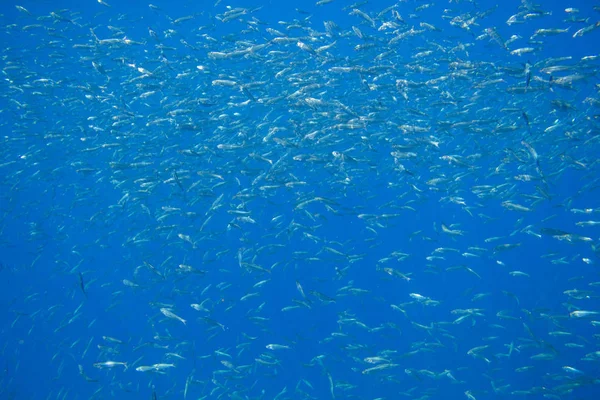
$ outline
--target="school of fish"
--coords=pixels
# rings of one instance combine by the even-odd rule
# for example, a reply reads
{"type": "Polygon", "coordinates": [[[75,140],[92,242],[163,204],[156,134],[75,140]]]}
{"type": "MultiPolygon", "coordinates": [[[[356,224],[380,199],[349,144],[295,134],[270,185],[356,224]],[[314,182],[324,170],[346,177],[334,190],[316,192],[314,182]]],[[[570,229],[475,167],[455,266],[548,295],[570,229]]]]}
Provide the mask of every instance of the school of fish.
{"type": "Polygon", "coordinates": [[[584,399],[600,391],[600,46],[600,5],[549,9],[544,2],[424,1],[302,1],[274,20],[266,3],[252,8],[216,3],[182,7],[148,4],[136,15],[113,0],[86,3],[90,9],[49,9],[50,3],[17,5],[2,16],[0,175],[0,230],[3,315],[1,357],[0,398],[93,399],[443,399],[584,399]],[[18,381],[35,378],[44,397],[20,394],[18,381]],[[40,353],[35,363],[22,354],[40,353]]]}

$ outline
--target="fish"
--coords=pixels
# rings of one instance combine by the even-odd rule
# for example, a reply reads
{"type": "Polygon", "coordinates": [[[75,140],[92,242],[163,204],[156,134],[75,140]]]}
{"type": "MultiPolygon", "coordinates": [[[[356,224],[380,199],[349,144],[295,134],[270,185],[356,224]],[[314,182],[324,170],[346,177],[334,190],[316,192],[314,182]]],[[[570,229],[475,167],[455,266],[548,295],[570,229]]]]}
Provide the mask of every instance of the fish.
{"type": "Polygon", "coordinates": [[[33,4],[6,8],[1,32],[0,151],[0,285],[6,317],[1,354],[10,376],[0,384],[0,399],[21,392],[31,370],[42,385],[26,388],[33,398],[79,398],[159,397],[255,399],[389,398],[391,392],[407,398],[588,397],[597,390],[596,372],[600,285],[595,270],[600,252],[598,190],[600,105],[597,6],[524,1],[500,6],[476,2],[380,2],[315,0],[303,10],[290,3],[229,5],[222,2],[123,9],[109,0],[97,0],[87,10],[77,3],[46,10],[33,4]]]}
{"type": "Polygon", "coordinates": [[[186,320],[185,320],[174,313],[170,310],[170,309],[162,307],[164,308],[160,308],[160,312],[168,318],[176,320],[186,325],[186,320]]]}

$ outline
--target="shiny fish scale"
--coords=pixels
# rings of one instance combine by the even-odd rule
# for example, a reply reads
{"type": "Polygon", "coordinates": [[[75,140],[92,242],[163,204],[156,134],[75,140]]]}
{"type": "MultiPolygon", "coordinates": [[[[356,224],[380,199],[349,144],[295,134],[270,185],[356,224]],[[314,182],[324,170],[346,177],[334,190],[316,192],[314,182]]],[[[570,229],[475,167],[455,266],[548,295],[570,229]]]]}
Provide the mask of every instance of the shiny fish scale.
{"type": "Polygon", "coordinates": [[[90,14],[76,8],[47,11],[32,5],[18,5],[3,17],[0,225],[5,260],[0,260],[6,310],[2,356],[8,366],[0,379],[0,397],[61,399],[74,398],[321,398],[469,398],[515,397],[548,398],[593,397],[598,385],[598,275],[600,208],[598,201],[598,55],[592,52],[598,39],[597,6],[554,8],[524,2],[505,5],[515,12],[506,21],[494,4],[402,2],[391,5],[319,1],[312,7],[273,19],[267,5],[245,8],[217,3],[198,12],[152,4],[134,13],[113,2],[97,1],[90,14]],[[38,388],[23,389],[22,380],[39,379],[38,388]],[[588,47],[583,55],[571,43],[588,47]]]}

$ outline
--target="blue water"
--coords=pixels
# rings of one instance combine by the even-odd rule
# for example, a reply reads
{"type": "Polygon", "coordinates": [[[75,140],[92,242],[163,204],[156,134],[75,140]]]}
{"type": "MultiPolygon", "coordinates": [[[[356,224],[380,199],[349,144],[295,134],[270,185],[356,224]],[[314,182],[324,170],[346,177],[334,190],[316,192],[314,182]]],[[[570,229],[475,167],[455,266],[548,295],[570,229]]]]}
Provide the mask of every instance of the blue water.
{"type": "Polygon", "coordinates": [[[574,317],[573,310],[599,312],[599,122],[598,59],[581,57],[599,56],[600,27],[573,38],[574,33],[600,20],[599,5],[587,1],[549,2],[529,7],[513,25],[505,21],[525,8],[519,1],[506,1],[466,30],[449,24],[458,15],[473,17],[496,6],[495,2],[438,2],[420,11],[421,0],[396,3],[402,23],[389,12],[377,15],[393,1],[374,1],[344,10],[351,2],[189,2],[107,2],[109,6],[94,2],[5,2],[1,17],[0,176],[0,399],[421,399],[510,398],[596,399],[600,391],[600,316],[574,317]],[[570,29],[533,43],[528,39],[540,28],[570,29]],[[211,52],[229,53],[271,43],[244,55],[217,60],[211,52]],[[390,45],[389,39],[412,28],[421,32],[390,45]],[[277,44],[267,27],[295,39],[277,44]],[[238,7],[247,11],[224,23],[224,13],[238,7]],[[464,309],[477,309],[474,316],[457,323],[464,309]],[[327,36],[324,21],[336,22],[335,34],[327,36]],[[571,85],[550,82],[571,75],[577,75],[571,85]],[[570,68],[548,74],[541,69],[558,65],[570,68]],[[374,21],[375,27],[351,9],[357,7],[374,21]],[[521,56],[509,52],[528,47],[534,50],[521,56]],[[484,33],[494,27],[501,43],[484,33]],[[377,30],[385,22],[395,21],[395,28],[377,30]],[[408,132],[406,126],[426,127],[424,132],[408,132]],[[167,363],[146,373],[135,369],[167,363]],[[353,67],[353,72],[335,72],[335,67],[353,67]],[[526,87],[526,64],[531,66],[530,82],[526,87]],[[164,308],[186,321],[166,317],[164,308]],[[397,80],[414,84],[403,90],[397,80]],[[415,153],[396,158],[392,152],[415,153]],[[422,21],[441,30],[422,28],[422,21]],[[297,41],[312,47],[303,52],[297,41]],[[571,16],[587,21],[564,21],[571,16]]]}

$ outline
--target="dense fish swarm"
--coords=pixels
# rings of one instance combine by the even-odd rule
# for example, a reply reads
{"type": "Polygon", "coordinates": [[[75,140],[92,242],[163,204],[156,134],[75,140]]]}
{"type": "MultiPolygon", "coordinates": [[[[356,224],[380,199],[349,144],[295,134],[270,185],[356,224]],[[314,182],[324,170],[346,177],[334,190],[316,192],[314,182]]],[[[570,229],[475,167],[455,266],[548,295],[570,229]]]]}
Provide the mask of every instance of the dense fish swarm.
{"type": "Polygon", "coordinates": [[[45,2],[3,10],[1,61],[0,214],[2,305],[0,399],[392,399],[593,398],[600,390],[600,277],[598,273],[600,210],[599,6],[549,10],[528,1],[503,3],[501,8],[471,1],[346,2],[321,0],[274,20],[266,7],[245,8],[216,3],[195,14],[151,4],[136,15],[115,2],[98,0],[90,10],[52,9],[45,2]]]}

